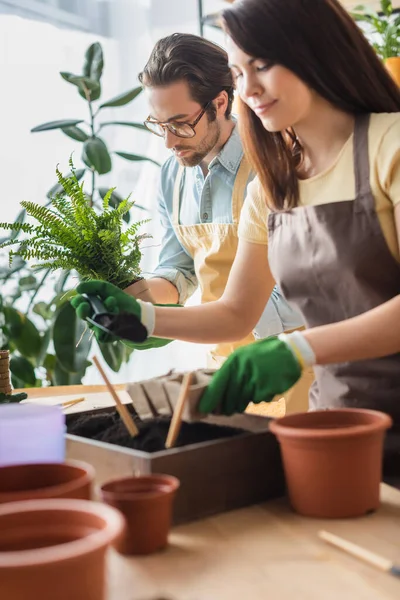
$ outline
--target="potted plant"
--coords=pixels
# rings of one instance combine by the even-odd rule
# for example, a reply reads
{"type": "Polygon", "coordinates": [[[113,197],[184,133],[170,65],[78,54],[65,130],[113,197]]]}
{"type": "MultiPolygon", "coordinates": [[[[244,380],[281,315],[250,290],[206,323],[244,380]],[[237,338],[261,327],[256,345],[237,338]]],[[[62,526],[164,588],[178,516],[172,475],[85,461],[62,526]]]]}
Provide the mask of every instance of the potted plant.
{"type": "MultiPolygon", "coordinates": [[[[62,191],[52,198],[50,206],[42,206],[29,201],[21,203],[25,211],[35,222],[30,224],[19,221],[12,223],[0,223],[0,228],[7,230],[13,234],[22,232],[26,236],[21,239],[14,236],[0,244],[0,249],[17,245],[16,250],[10,249],[10,267],[16,259],[27,261],[33,260],[40,261],[32,265],[33,270],[76,272],[80,279],[100,279],[108,281],[121,288],[125,288],[140,279],[140,262],[141,258],[140,243],[149,235],[137,233],[144,221],[127,225],[123,219],[135,203],[126,198],[113,207],[110,203],[114,189],[110,189],[105,195],[100,208],[90,204],[76,174],[72,159],[70,159],[71,174],[65,176],[56,168],[58,182],[62,191]]],[[[66,340],[77,337],[64,326],[65,315],[78,335],[78,360],[86,365],[92,337],[85,334],[85,326],[76,319],[75,312],[68,302],[64,301],[59,309],[52,328],[55,351],[62,360],[73,362],[74,357],[70,357],[66,340]]],[[[106,345],[98,344],[104,356],[113,351],[113,346],[108,349],[106,345]]],[[[29,337],[26,323],[15,324],[29,337]]],[[[76,293],[71,289],[64,297],[69,299],[76,293]]],[[[131,351],[125,345],[126,353],[131,351]]],[[[71,364],[72,371],[77,367],[71,364]]]]}
{"type": "MultiPolygon", "coordinates": [[[[76,283],[76,270],[62,269],[56,272],[49,268],[38,269],[33,272],[28,261],[18,255],[13,257],[11,267],[0,259],[0,350],[10,350],[10,367],[12,384],[14,388],[54,385],[80,384],[89,364],[87,359],[93,339],[86,335],[77,346],[84,328],[68,305],[76,283]]],[[[62,71],[59,75],[80,94],[85,113],[40,124],[32,129],[33,134],[55,130],[81,144],[81,162],[74,171],[74,178],[84,185],[84,194],[88,205],[101,212],[103,200],[109,190],[100,179],[111,172],[115,160],[127,160],[136,164],[146,161],[159,165],[147,156],[133,153],[128,149],[110,149],[102,134],[111,128],[125,127],[143,136],[148,133],[143,124],[131,121],[107,120],[103,117],[105,111],[112,111],[129,104],[141,94],[142,88],[138,86],[109,99],[102,99],[102,77],[104,65],[102,46],[97,42],[88,46],[80,75],[62,71]]],[[[132,350],[118,341],[111,345],[99,345],[102,356],[112,370],[118,372],[122,364],[129,360],[132,350]]],[[[53,197],[66,192],[58,180],[46,194],[45,206],[49,208],[53,197]]],[[[137,203],[130,203],[131,210],[124,212],[121,220],[129,225],[136,210],[146,210],[137,203]]],[[[110,207],[117,208],[125,199],[113,189],[108,200],[110,207]]],[[[0,243],[16,240],[23,231],[17,227],[8,230],[8,236],[0,239],[0,243]]],[[[27,212],[24,206],[16,219],[16,223],[25,223],[27,212]]]]}
{"type": "Polygon", "coordinates": [[[369,27],[367,35],[371,43],[378,55],[384,62],[386,67],[397,84],[400,86],[400,14],[395,13],[393,7],[392,0],[380,0],[381,13],[363,5],[356,6],[351,14],[356,21],[366,23],[369,27]]]}

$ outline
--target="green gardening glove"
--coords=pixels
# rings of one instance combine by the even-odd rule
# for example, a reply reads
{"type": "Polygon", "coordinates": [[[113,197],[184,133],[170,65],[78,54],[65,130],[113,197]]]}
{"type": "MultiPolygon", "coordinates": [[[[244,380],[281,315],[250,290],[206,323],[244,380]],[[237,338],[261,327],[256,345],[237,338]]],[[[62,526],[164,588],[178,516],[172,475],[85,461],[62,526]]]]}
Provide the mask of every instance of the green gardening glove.
{"type": "MultiPolygon", "coordinates": [[[[141,303],[131,296],[112,284],[104,281],[96,280],[91,280],[78,285],[77,289],[78,295],[71,299],[71,304],[76,311],[77,316],[84,320],[93,317],[93,312],[90,304],[83,294],[98,297],[102,302],[108,313],[113,314],[119,314],[123,313],[129,319],[130,314],[135,319],[143,323],[142,307],[141,303]]],[[[127,345],[134,348],[140,348],[145,349],[161,347],[173,341],[162,338],[149,337],[142,343],[133,342],[130,340],[123,340],[127,345]]],[[[96,325],[88,323],[89,327],[93,330],[98,341],[104,343],[112,342],[118,339],[124,339],[122,335],[116,336],[106,332],[96,325]]]]}
{"type": "Polygon", "coordinates": [[[218,371],[214,374],[210,383],[199,403],[199,411],[203,413],[217,412],[219,414],[229,415],[244,412],[249,403],[269,402],[278,394],[282,394],[293,386],[301,376],[302,368],[290,347],[284,342],[274,336],[239,348],[231,354],[218,371]]]}

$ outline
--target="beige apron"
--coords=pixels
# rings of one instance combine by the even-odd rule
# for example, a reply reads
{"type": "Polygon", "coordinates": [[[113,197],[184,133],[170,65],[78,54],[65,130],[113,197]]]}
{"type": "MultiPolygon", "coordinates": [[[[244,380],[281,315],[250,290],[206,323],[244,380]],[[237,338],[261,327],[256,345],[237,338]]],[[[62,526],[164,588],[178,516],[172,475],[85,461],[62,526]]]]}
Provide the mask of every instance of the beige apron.
{"type": "MultiPolygon", "coordinates": [[[[356,187],[356,196],[354,200],[312,206],[300,207],[287,211],[271,213],[268,218],[269,236],[269,258],[272,272],[284,295],[303,315],[307,328],[341,321],[364,313],[400,294],[400,264],[395,260],[386,243],[376,211],[375,202],[370,185],[370,170],[368,148],[369,114],[356,117],[354,136],[354,164],[356,187]]],[[[316,381],[310,392],[310,410],[340,407],[360,407],[381,410],[391,415],[397,427],[400,428],[400,353],[378,359],[319,366],[315,367],[316,381]]],[[[400,465],[400,452],[396,458],[400,465]]]]}
{"type": "MultiPolygon", "coordinates": [[[[204,303],[217,300],[222,296],[229,277],[229,273],[237,251],[238,241],[237,233],[240,214],[243,205],[247,183],[251,170],[247,160],[243,157],[235,179],[232,197],[232,223],[219,224],[215,223],[184,225],[179,224],[180,204],[180,186],[185,167],[179,167],[174,186],[172,222],[178,239],[194,261],[195,271],[201,291],[201,302],[204,303]]],[[[274,402],[256,405],[252,404],[248,407],[248,412],[270,416],[282,416],[291,412],[307,411],[308,405],[308,395],[310,386],[314,378],[312,369],[306,371],[300,381],[283,396],[277,397],[274,402]]],[[[237,348],[254,341],[254,336],[251,334],[236,343],[220,343],[209,353],[208,368],[218,368],[229,355],[237,348]]]]}
{"type": "MultiPolygon", "coordinates": [[[[201,303],[211,302],[219,299],[223,294],[236,253],[238,244],[238,237],[237,233],[240,214],[244,200],[247,183],[251,170],[247,161],[243,157],[235,179],[232,197],[232,223],[206,223],[190,225],[183,225],[179,224],[180,204],[180,188],[184,167],[179,167],[174,186],[172,222],[178,239],[189,255],[193,258],[195,271],[199,283],[201,294],[201,303]]],[[[238,347],[253,342],[255,337],[251,334],[238,342],[218,344],[210,353],[208,368],[216,368],[220,366],[226,357],[238,347]]]]}

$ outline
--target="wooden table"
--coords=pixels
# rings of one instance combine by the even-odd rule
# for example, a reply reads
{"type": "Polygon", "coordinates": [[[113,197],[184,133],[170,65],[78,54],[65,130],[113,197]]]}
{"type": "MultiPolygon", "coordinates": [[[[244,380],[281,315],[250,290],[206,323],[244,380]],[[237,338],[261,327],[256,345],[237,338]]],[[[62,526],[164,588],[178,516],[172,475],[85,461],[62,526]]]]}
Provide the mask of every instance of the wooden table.
{"type": "MultiPolygon", "coordinates": [[[[286,498],[222,515],[175,528],[170,535],[170,545],[166,551],[149,557],[137,558],[125,558],[112,551],[109,562],[109,600],[400,600],[400,580],[379,571],[327,545],[317,537],[318,529],[325,529],[378,553],[400,564],[400,491],[382,483],[381,491],[382,505],[376,513],[357,519],[324,521],[304,518],[292,513],[286,498]]],[[[32,401],[58,403],[69,396],[87,394],[86,403],[105,404],[107,399],[103,386],[86,388],[78,386],[49,390],[27,390],[32,401]]]]}
{"type": "Polygon", "coordinates": [[[375,513],[359,519],[326,521],[302,518],[293,513],[285,500],[274,501],[175,528],[170,537],[170,546],[166,551],[149,557],[137,558],[125,558],[113,553],[110,559],[110,589],[109,600],[389,600],[400,600],[400,580],[379,571],[327,545],[317,537],[317,530],[324,528],[400,563],[400,492],[382,483],[382,507],[375,513]]]}

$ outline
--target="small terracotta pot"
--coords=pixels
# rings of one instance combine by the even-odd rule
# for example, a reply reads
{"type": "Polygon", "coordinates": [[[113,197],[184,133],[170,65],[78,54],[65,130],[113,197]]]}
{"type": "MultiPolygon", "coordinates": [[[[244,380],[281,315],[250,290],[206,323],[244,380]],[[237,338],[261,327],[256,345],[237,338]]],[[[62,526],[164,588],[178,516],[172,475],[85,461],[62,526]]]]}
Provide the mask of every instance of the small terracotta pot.
{"type": "Polygon", "coordinates": [[[69,461],[65,463],[26,464],[9,466],[0,468],[0,504],[7,502],[51,498],[65,498],[90,500],[92,495],[92,484],[95,474],[93,467],[86,463],[75,461],[69,461]]]}
{"type": "Polygon", "coordinates": [[[122,512],[126,520],[127,525],[124,537],[116,549],[123,554],[134,555],[143,555],[153,553],[166,547],[168,542],[168,534],[171,526],[172,518],[173,501],[180,484],[177,478],[166,475],[151,475],[147,476],[135,477],[116,480],[107,483],[101,487],[101,495],[104,501],[122,512]]]}
{"type": "Polygon", "coordinates": [[[385,65],[390,74],[399,87],[400,87],[400,57],[392,57],[385,60],[385,65]]]}
{"type": "Polygon", "coordinates": [[[100,503],[78,500],[51,499],[53,500],[38,500],[10,503],[0,506],[0,569],[1,597],[10,600],[26,600],[30,598],[44,600],[106,600],[105,572],[105,560],[107,547],[120,535],[124,526],[122,515],[115,510],[100,503]]]}
{"type": "Polygon", "coordinates": [[[392,420],[387,414],[376,411],[363,409],[341,409],[294,414],[271,422],[270,429],[278,438],[281,448],[284,468],[290,501],[295,511],[305,516],[321,518],[343,518],[360,516],[378,508],[379,504],[379,486],[382,474],[383,445],[385,430],[391,426],[392,420]]]}

